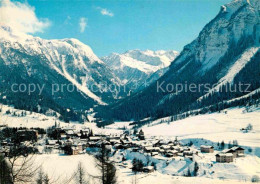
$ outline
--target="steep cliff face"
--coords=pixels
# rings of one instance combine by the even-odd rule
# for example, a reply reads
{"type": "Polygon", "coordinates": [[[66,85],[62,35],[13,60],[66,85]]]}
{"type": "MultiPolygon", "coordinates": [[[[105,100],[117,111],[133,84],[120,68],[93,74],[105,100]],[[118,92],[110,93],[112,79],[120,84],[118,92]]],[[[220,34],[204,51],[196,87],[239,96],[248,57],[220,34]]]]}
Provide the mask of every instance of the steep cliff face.
{"type": "MultiPolygon", "coordinates": [[[[259,16],[260,6],[260,2],[256,0],[235,0],[230,3],[221,7],[219,14],[210,22],[204,27],[197,38],[189,44],[185,46],[183,50],[180,54],[170,66],[169,70],[153,84],[147,88],[113,107],[115,115],[120,114],[116,111],[126,111],[128,114],[121,114],[122,119],[128,119],[133,117],[137,119],[146,117],[150,115],[161,116],[170,115],[186,111],[192,108],[201,107],[212,104],[245,94],[243,93],[230,93],[220,94],[219,90],[221,86],[230,85],[234,85],[234,80],[238,74],[245,73],[251,68],[249,64],[253,61],[259,63],[256,58],[259,58],[260,24],[259,16]],[[211,90],[205,91],[205,85],[200,91],[192,92],[189,90],[176,93],[176,89],[172,91],[167,90],[167,86],[179,84],[191,84],[193,83],[198,86],[200,84],[209,84],[211,90]],[[165,90],[158,90],[158,83],[161,87],[165,90]]],[[[253,90],[259,87],[257,82],[250,90],[253,90]]],[[[256,72],[251,78],[257,79],[256,72]]],[[[248,82],[246,81],[240,77],[241,82],[248,82]]]]}

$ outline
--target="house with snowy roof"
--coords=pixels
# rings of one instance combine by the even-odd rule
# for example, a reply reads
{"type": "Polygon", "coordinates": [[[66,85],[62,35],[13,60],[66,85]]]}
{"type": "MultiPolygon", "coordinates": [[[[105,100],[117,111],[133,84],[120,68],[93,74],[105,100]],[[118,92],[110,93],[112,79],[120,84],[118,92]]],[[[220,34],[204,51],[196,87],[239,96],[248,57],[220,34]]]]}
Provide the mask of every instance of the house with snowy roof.
{"type": "Polygon", "coordinates": [[[228,163],[233,162],[233,158],[234,158],[232,153],[219,153],[215,155],[216,157],[216,162],[224,163],[228,163]]]}
{"type": "Polygon", "coordinates": [[[201,145],[200,149],[202,153],[213,153],[214,151],[214,147],[213,146],[201,145]]]}
{"type": "Polygon", "coordinates": [[[243,157],[244,155],[244,148],[237,146],[235,146],[229,149],[223,150],[224,153],[232,153],[234,158],[239,157],[243,157]]]}

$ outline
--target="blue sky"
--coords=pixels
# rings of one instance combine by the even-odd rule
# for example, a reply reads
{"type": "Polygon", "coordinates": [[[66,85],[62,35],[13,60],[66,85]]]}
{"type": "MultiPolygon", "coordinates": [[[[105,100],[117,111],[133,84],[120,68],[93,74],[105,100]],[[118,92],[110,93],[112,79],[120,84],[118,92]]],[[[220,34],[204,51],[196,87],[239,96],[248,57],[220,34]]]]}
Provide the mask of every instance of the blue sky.
{"type": "Polygon", "coordinates": [[[35,8],[35,15],[41,20],[48,19],[51,25],[41,33],[37,32],[33,34],[46,39],[76,38],[91,47],[98,56],[104,56],[113,52],[117,52],[121,53],[131,49],[139,49],[143,50],[147,49],[156,50],[174,50],[181,51],[184,46],[196,38],[203,26],[216,16],[219,10],[221,5],[228,3],[230,0],[139,0],[107,0],[105,1],[97,0],[27,0],[27,3],[35,8]]]}

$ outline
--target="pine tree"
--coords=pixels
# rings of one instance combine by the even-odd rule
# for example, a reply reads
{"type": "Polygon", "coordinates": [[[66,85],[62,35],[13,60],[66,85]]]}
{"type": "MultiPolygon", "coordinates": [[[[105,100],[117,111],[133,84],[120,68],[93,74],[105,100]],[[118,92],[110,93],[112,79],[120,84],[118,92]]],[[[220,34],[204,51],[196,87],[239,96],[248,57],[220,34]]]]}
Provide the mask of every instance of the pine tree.
{"type": "Polygon", "coordinates": [[[190,169],[188,167],[187,176],[187,177],[191,177],[192,176],[191,173],[190,169]]]}
{"type": "Polygon", "coordinates": [[[225,147],[225,142],[223,140],[221,143],[221,149],[222,151],[225,147]]]}
{"type": "Polygon", "coordinates": [[[194,176],[197,176],[198,174],[199,167],[197,162],[195,162],[194,167],[194,176]]]}
{"type": "Polygon", "coordinates": [[[109,160],[110,150],[106,149],[105,145],[103,143],[101,146],[100,152],[99,150],[97,157],[96,155],[97,161],[97,166],[101,172],[101,176],[99,177],[102,183],[103,184],[115,184],[116,182],[116,169],[113,163],[109,160]]]}

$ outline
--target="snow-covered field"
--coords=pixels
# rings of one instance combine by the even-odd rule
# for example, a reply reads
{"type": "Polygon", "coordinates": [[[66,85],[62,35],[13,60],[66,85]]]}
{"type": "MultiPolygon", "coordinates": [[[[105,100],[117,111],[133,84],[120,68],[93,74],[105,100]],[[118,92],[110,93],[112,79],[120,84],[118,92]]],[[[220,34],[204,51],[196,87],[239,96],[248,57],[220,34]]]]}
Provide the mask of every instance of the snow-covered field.
{"type": "MultiPolygon", "coordinates": [[[[237,161],[240,163],[230,164],[217,164],[213,166],[216,173],[211,176],[213,177],[190,177],[174,176],[169,173],[176,163],[170,163],[163,173],[161,170],[149,174],[145,173],[140,173],[135,176],[129,168],[117,165],[117,179],[118,183],[131,184],[135,180],[140,184],[169,184],[173,183],[186,184],[191,184],[189,183],[198,184],[204,183],[213,184],[218,183],[222,184],[245,183],[251,183],[246,181],[250,181],[250,177],[246,178],[244,174],[256,170],[260,163],[255,164],[252,158],[249,159],[237,161]],[[236,166],[239,164],[245,168],[245,173],[236,166]],[[233,173],[234,180],[229,178],[230,173],[233,173]],[[251,159],[253,162],[247,163],[251,159]],[[218,179],[219,176],[222,179],[218,179]]],[[[87,154],[82,155],[66,156],[61,156],[57,154],[51,154],[47,155],[38,155],[34,161],[42,166],[44,172],[48,174],[50,178],[54,181],[63,182],[69,180],[75,173],[77,169],[79,162],[81,162],[86,173],[86,177],[90,183],[97,183],[98,179],[94,176],[99,176],[99,172],[96,166],[95,159],[91,156],[87,154]]],[[[74,183],[75,180],[73,180],[69,183],[74,183]]],[[[255,174],[254,172],[249,174],[255,174]]]]}
{"type": "MultiPolygon", "coordinates": [[[[158,124],[154,126],[150,125],[143,127],[143,131],[145,132],[145,135],[156,136],[163,136],[168,137],[177,136],[181,139],[192,138],[202,138],[216,142],[220,142],[223,140],[227,143],[234,140],[238,140],[239,145],[244,146],[256,147],[260,147],[260,112],[259,108],[251,112],[246,113],[244,108],[236,108],[225,111],[228,113],[215,113],[197,116],[187,118],[182,120],[176,121],[170,123],[166,123],[158,124]],[[240,129],[246,127],[249,123],[253,125],[253,131],[247,133],[243,133],[240,129]]],[[[152,123],[155,124],[161,121],[159,120],[152,123]]]]}
{"type": "Polygon", "coordinates": [[[86,174],[86,179],[90,180],[89,181],[89,182],[94,183],[98,182],[96,178],[89,176],[98,176],[100,175],[98,169],[97,170],[96,165],[95,158],[92,156],[87,154],[70,156],[55,154],[45,154],[41,155],[36,155],[34,159],[34,163],[38,166],[42,166],[41,167],[44,173],[47,173],[51,181],[55,183],[66,183],[70,180],[72,181],[68,183],[74,183],[75,181],[75,173],[77,172],[78,164],[81,163],[84,170],[86,174]]]}
{"type": "MultiPolygon", "coordinates": [[[[156,137],[162,139],[174,139],[176,135],[182,141],[194,140],[194,147],[198,146],[201,141],[208,141],[209,144],[215,144],[224,140],[226,144],[230,141],[237,140],[240,145],[246,148],[253,148],[252,153],[243,158],[238,158],[232,163],[215,163],[215,153],[209,154],[200,154],[201,159],[196,160],[200,166],[199,177],[191,177],[173,176],[177,174],[181,175],[186,172],[188,168],[193,168],[194,162],[172,160],[166,164],[167,160],[153,160],[157,165],[158,171],[147,174],[141,173],[136,176],[137,183],[142,184],[165,184],[178,183],[182,184],[195,183],[207,183],[211,184],[220,183],[245,183],[251,180],[252,176],[256,175],[260,176],[260,145],[260,109],[255,107],[246,112],[245,108],[234,108],[226,110],[222,112],[190,117],[185,119],[167,123],[161,123],[160,119],[155,121],[148,125],[142,127],[146,137],[156,137]],[[249,123],[253,125],[253,130],[247,133],[243,133],[240,129],[246,127],[249,123]]],[[[75,126],[78,130],[83,126],[90,127],[94,133],[115,134],[123,133],[123,129],[132,128],[129,125],[130,122],[120,122],[110,125],[105,128],[99,128],[93,123],[87,123],[83,124],[73,123],[68,124],[60,121],[55,117],[42,115],[42,114],[26,112],[26,116],[20,116],[23,111],[2,105],[2,110],[0,114],[2,124],[7,124],[8,126],[17,127],[23,126],[28,127],[39,127],[46,128],[58,123],[62,126],[75,126]],[[7,109],[11,111],[11,114],[6,114],[7,109]],[[16,116],[12,116],[15,111],[16,116]]],[[[70,178],[76,171],[78,163],[81,162],[88,174],[92,176],[98,176],[99,172],[96,167],[95,160],[93,156],[86,154],[70,156],[66,156],[57,154],[44,154],[35,156],[35,163],[41,165],[44,171],[53,179],[62,183],[70,178]]],[[[128,167],[121,164],[117,164],[117,177],[118,183],[133,183],[135,177],[129,168],[131,164],[131,159],[135,157],[146,159],[146,156],[133,155],[137,153],[125,152],[128,164],[128,167]]],[[[90,183],[97,183],[98,181],[89,176],[90,183]]],[[[121,154],[117,153],[115,157],[121,154]]]]}
{"type": "MultiPolygon", "coordinates": [[[[252,183],[250,182],[232,180],[227,180],[213,179],[201,177],[191,177],[173,176],[165,174],[162,174],[156,171],[156,172],[151,173],[147,174],[139,174],[136,176],[138,184],[231,184],[252,183]]],[[[131,174],[127,175],[127,171],[124,172],[125,169],[120,170],[123,172],[121,177],[119,177],[119,183],[124,183],[129,184],[133,183],[135,176],[131,174]]]]}
{"type": "MultiPolygon", "coordinates": [[[[219,168],[219,171],[215,175],[218,175],[222,172],[227,174],[233,169],[236,180],[229,179],[222,177],[222,179],[218,179],[214,176],[212,178],[202,177],[190,177],[174,176],[168,173],[164,173],[157,171],[149,174],[145,173],[140,173],[135,176],[129,168],[117,165],[117,179],[118,183],[123,184],[130,184],[136,180],[138,184],[170,184],[174,183],[183,184],[199,184],[203,183],[212,184],[218,183],[222,184],[245,183],[251,183],[249,182],[245,182],[245,178],[239,175],[242,173],[237,169],[236,171],[234,165],[224,164],[220,164],[223,166],[213,166],[219,168]]],[[[39,155],[35,157],[35,162],[42,166],[44,172],[47,173],[52,181],[57,181],[58,183],[67,181],[75,174],[78,165],[81,161],[83,167],[86,172],[86,177],[90,183],[98,183],[98,179],[94,176],[99,176],[99,172],[96,166],[95,159],[90,155],[86,154],[82,155],[66,156],[61,156],[57,154],[51,154],[47,155],[39,155]]],[[[173,167],[173,163],[168,165],[168,172],[173,167]]],[[[74,184],[75,180],[71,180],[70,183],[74,184]]],[[[249,166],[248,163],[245,167],[250,170],[247,166],[249,166]]]]}

